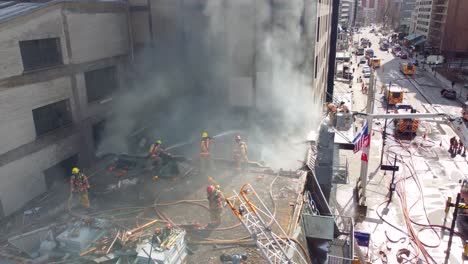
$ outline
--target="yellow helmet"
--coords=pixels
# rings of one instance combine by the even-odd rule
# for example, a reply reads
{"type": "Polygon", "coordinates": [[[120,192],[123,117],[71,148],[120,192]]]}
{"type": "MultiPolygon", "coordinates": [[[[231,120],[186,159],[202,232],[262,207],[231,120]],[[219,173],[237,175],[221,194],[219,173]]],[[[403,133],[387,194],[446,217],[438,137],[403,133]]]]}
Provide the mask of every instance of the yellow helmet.
{"type": "Polygon", "coordinates": [[[208,138],[208,133],[207,132],[203,132],[202,134],[202,138],[208,138]]]}
{"type": "Polygon", "coordinates": [[[79,173],[79,168],[75,167],[73,168],[72,169],[72,174],[75,174],[79,173]]]}
{"type": "Polygon", "coordinates": [[[160,145],[162,144],[162,140],[159,139],[155,142],[160,145]]]}

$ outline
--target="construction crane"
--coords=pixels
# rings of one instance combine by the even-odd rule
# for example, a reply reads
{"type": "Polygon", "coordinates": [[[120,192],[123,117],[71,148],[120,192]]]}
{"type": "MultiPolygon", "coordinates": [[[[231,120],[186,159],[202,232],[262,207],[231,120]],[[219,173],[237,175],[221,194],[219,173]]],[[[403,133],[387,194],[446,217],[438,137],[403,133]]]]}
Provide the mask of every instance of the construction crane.
{"type": "Polygon", "coordinates": [[[258,195],[250,184],[244,184],[238,193],[234,191],[234,195],[225,199],[231,209],[241,222],[246,229],[266,260],[271,264],[305,264],[309,263],[297,248],[295,242],[291,240],[281,226],[275,219],[273,215],[258,195]],[[255,205],[252,201],[256,201],[255,205]]]}

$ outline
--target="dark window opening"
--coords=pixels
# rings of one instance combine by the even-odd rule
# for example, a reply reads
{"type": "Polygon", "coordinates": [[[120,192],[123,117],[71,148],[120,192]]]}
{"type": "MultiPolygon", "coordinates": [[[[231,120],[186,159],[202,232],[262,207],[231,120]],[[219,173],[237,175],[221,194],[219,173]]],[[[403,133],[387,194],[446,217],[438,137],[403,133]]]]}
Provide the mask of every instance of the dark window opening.
{"type": "Polygon", "coordinates": [[[107,121],[103,120],[97,123],[92,126],[92,132],[94,144],[94,150],[96,151],[98,148],[104,137],[106,122],[107,121]]]}
{"type": "Polygon", "coordinates": [[[49,190],[56,184],[69,184],[69,176],[71,175],[71,171],[73,167],[77,167],[78,157],[77,153],[72,156],[49,168],[44,171],[45,182],[46,184],[47,190],[49,190]]]}
{"type": "Polygon", "coordinates": [[[46,39],[42,39],[22,41],[19,42],[20,49],[24,70],[25,71],[29,71],[44,68],[50,67],[63,64],[59,38],[50,38],[46,39]]]}
{"type": "Polygon", "coordinates": [[[87,72],[85,72],[85,79],[87,94],[88,102],[91,102],[104,99],[109,96],[112,92],[116,90],[118,86],[116,73],[116,69],[113,65],[113,67],[104,68],[87,72]]]}
{"type": "Polygon", "coordinates": [[[320,25],[320,16],[317,21],[317,28],[316,41],[319,42],[320,32],[320,28],[321,30],[320,25]]]}
{"type": "Polygon", "coordinates": [[[35,126],[37,136],[40,136],[58,128],[65,126],[72,123],[72,117],[69,103],[68,99],[40,107],[32,110],[33,114],[33,118],[35,126]]]}
{"type": "Polygon", "coordinates": [[[315,61],[315,78],[317,78],[318,70],[318,56],[316,56],[315,61]]]}

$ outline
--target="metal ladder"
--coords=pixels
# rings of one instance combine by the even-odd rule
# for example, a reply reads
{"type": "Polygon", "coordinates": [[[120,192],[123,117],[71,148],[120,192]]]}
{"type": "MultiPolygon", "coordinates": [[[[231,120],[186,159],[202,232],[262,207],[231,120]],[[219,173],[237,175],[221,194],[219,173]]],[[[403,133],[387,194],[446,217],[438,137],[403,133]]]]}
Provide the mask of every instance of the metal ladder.
{"type": "Polygon", "coordinates": [[[270,264],[306,264],[308,263],[296,247],[295,243],[289,239],[286,233],[275,219],[273,215],[257,194],[250,184],[245,184],[238,193],[234,191],[234,195],[226,199],[226,202],[250,234],[251,237],[264,256],[270,264]],[[259,202],[260,207],[253,204],[247,195],[251,196],[255,201],[259,202]],[[273,229],[278,232],[280,236],[273,232],[273,229]],[[293,260],[293,255],[297,260],[293,260]]]}

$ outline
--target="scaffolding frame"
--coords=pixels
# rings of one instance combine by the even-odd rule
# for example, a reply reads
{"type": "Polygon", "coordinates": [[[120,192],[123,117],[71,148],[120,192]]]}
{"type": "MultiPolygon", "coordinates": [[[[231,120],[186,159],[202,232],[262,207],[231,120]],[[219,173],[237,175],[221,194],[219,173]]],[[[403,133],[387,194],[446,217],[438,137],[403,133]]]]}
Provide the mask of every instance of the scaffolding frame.
{"type": "Polygon", "coordinates": [[[231,209],[241,222],[250,235],[252,239],[260,250],[265,259],[271,264],[306,264],[308,263],[296,246],[295,242],[290,239],[282,227],[276,220],[271,212],[250,184],[244,184],[238,193],[233,190],[233,196],[225,199],[231,209]],[[251,200],[258,202],[257,207],[251,200]],[[279,233],[278,236],[273,230],[279,233]],[[247,196],[251,196],[250,200],[247,196]]]}

